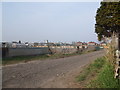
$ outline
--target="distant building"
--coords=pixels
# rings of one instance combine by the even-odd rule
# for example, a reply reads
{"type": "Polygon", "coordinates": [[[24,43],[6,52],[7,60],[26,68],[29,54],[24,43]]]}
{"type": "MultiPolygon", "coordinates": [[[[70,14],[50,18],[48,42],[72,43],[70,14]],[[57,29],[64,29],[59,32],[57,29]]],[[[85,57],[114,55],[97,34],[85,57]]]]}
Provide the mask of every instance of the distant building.
{"type": "Polygon", "coordinates": [[[14,48],[19,48],[26,47],[26,45],[24,43],[18,42],[13,41],[11,46],[14,48]]]}
{"type": "MultiPolygon", "coordinates": [[[[48,43],[39,43],[35,42],[34,44],[33,42],[33,47],[48,47],[48,43]]],[[[49,43],[50,46],[52,43],[49,43]]]]}
{"type": "Polygon", "coordinates": [[[94,42],[88,42],[88,45],[93,46],[98,44],[94,42]]]}
{"type": "Polygon", "coordinates": [[[34,43],[28,43],[28,45],[27,43],[28,47],[34,47],[34,43]]]}
{"type": "Polygon", "coordinates": [[[48,42],[49,46],[55,46],[55,44],[50,42],[49,43],[48,42]]]}
{"type": "Polygon", "coordinates": [[[76,42],[76,46],[83,49],[87,48],[87,43],[83,42],[76,42]]]}
{"type": "Polygon", "coordinates": [[[104,48],[108,48],[107,43],[103,42],[99,44],[101,45],[100,46],[104,48]]]}
{"type": "Polygon", "coordinates": [[[38,42],[34,42],[34,47],[40,46],[39,45],[39,43],[38,42]]]}
{"type": "Polygon", "coordinates": [[[2,42],[2,47],[8,47],[9,46],[8,42],[2,42]]]}
{"type": "Polygon", "coordinates": [[[82,46],[84,44],[81,42],[76,42],[76,46],[82,46]]]}
{"type": "Polygon", "coordinates": [[[87,45],[87,43],[83,42],[82,45],[87,45]]]}

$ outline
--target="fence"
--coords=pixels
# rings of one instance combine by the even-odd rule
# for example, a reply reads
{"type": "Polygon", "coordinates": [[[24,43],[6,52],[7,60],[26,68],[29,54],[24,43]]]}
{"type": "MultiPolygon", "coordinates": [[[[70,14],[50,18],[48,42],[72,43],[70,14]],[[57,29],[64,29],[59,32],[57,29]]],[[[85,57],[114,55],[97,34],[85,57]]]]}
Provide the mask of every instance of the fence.
{"type": "MultiPolygon", "coordinates": [[[[19,56],[35,55],[50,54],[52,53],[50,52],[55,53],[61,53],[65,54],[74,53],[78,51],[79,50],[75,47],[71,48],[62,48],[64,47],[60,48],[61,47],[57,48],[53,48],[43,47],[35,48],[36,47],[32,48],[4,48],[0,49],[0,52],[2,49],[2,57],[6,57],[19,56]]],[[[80,48],[79,51],[80,52],[84,51],[88,51],[95,50],[95,47],[97,46],[89,46],[88,48],[84,49],[80,48]]]]}
{"type": "Polygon", "coordinates": [[[2,57],[6,57],[19,56],[33,55],[40,55],[45,54],[49,54],[50,52],[48,48],[2,48],[2,57]]]}

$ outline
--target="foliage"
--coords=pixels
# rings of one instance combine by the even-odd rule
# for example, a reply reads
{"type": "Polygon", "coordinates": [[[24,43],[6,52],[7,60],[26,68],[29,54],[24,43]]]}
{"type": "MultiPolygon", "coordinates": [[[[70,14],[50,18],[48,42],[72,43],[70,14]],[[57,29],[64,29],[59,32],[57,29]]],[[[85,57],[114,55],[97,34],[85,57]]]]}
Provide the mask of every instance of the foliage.
{"type": "Polygon", "coordinates": [[[100,8],[98,8],[96,16],[96,20],[95,31],[98,35],[98,39],[100,42],[102,38],[107,37],[111,37],[111,36],[113,32],[117,32],[116,33],[120,31],[119,28],[120,30],[120,2],[101,2],[101,4],[100,8]]]}

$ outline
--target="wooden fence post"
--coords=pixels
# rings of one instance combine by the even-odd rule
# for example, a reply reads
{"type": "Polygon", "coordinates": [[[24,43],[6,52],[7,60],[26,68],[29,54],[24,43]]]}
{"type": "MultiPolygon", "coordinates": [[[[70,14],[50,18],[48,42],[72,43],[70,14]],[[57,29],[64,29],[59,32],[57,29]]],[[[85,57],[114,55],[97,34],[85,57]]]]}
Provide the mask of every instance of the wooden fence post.
{"type": "Polygon", "coordinates": [[[118,84],[120,84],[120,32],[118,32],[118,50],[116,50],[116,59],[115,72],[115,78],[118,78],[118,84]]]}

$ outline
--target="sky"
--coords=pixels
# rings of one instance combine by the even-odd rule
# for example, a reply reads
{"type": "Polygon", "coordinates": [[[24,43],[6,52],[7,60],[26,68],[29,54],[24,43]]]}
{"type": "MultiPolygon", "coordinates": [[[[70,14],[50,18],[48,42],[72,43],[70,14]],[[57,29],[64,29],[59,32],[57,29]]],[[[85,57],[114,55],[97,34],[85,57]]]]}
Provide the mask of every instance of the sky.
{"type": "Polygon", "coordinates": [[[98,8],[100,7],[100,2],[3,2],[2,5],[2,41],[6,41],[9,42],[14,41],[18,41],[20,40],[24,42],[42,42],[46,40],[48,40],[51,42],[67,42],[80,41],[84,42],[93,41],[97,42],[97,36],[95,33],[95,17],[97,9],[98,8]]]}

